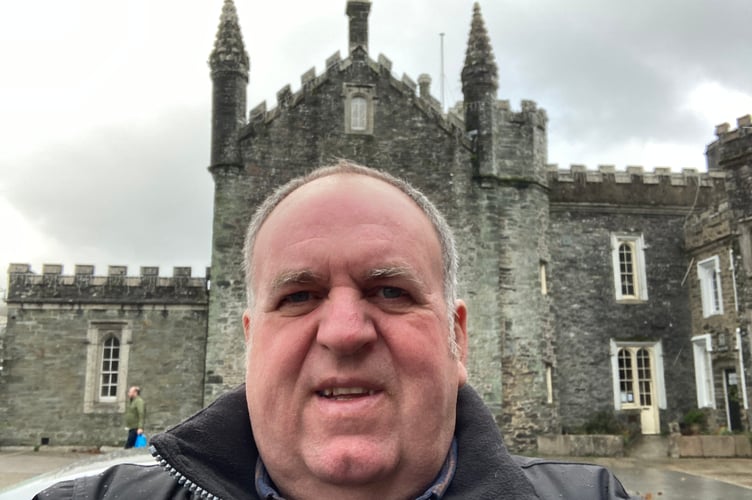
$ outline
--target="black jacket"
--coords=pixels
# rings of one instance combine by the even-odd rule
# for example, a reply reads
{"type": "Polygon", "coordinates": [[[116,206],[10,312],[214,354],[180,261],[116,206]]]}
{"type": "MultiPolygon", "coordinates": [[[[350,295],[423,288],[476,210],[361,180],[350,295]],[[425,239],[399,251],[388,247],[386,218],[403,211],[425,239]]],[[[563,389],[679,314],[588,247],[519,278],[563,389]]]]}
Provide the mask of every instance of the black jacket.
{"type": "MultiPolygon", "coordinates": [[[[117,465],[98,475],[59,483],[35,497],[40,500],[117,498],[180,499],[204,498],[229,500],[258,499],[254,484],[254,471],[258,453],[249,423],[244,385],[219,398],[212,404],[173,428],[152,438],[152,452],[160,464],[151,466],[117,465]]],[[[630,498],[616,478],[607,470],[599,466],[514,457],[507,452],[493,417],[473,389],[465,385],[458,394],[456,437],[458,444],[458,462],[454,478],[443,499],[497,500],[502,499],[613,500],[630,498]]]]}

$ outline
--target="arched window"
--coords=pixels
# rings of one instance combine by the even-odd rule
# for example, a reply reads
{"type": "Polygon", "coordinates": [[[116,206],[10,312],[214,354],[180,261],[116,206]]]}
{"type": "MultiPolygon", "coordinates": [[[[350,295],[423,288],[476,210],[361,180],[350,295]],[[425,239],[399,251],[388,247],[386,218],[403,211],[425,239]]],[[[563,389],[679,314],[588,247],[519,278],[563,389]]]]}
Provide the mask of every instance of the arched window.
{"type": "Polygon", "coordinates": [[[619,245],[619,269],[621,290],[622,296],[634,296],[636,287],[635,276],[635,268],[633,242],[626,242],[619,245]]]}
{"type": "Polygon", "coordinates": [[[618,349],[617,356],[620,399],[623,407],[628,407],[632,405],[649,406],[653,405],[654,379],[652,372],[651,353],[646,347],[622,347],[618,349]]]}
{"type": "Polygon", "coordinates": [[[132,335],[129,323],[124,321],[95,321],[90,323],[87,332],[86,363],[86,373],[84,399],[84,413],[121,413],[125,410],[129,357],[132,335]]]}
{"type": "Polygon", "coordinates": [[[645,250],[646,246],[642,235],[617,234],[611,233],[611,246],[615,291],[617,301],[629,302],[644,301],[648,300],[645,260],[645,250]]]}
{"type": "Polygon", "coordinates": [[[618,350],[618,365],[619,375],[620,395],[621,403],[634,403],[633,371],[632,368],[631,356],[629,350],[623,348],[618,350]]]}
{"type": "Polygon", "coordinates": [[[351,129],[355,131],[363,131],[367,129],[367,124],[368,104],[367,99],[361,96],[356,96],[351,99],[350,107],[351,113],[351,129]]]}
{"type": "Polygon", "coordinates": [[[363,84],[345,83],[343,95],[344,101],[344,129],[345,133],[362,135],[368,135],[373,134],[374,128],[374,117],[375,111],[374,107],[376,101],[375,86],[371,84],[363,84]]]}
{"type": "Polygon", "coordinates": [[[114,401],[117,396],[119,366],[120,360],[120,341],[116,336],[112,335],[106,338],[103,343],[100,380],[100,401],[114,401]]]}

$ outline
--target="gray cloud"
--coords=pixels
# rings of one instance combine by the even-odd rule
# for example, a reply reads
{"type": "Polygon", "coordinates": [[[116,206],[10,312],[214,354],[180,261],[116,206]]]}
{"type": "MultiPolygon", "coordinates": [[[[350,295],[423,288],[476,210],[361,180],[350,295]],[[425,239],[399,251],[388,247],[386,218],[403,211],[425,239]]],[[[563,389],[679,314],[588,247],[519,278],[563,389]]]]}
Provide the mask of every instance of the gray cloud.
{"type": "MultiPolygon", "coordinates": [[[[211,49],[222,2],[186,8],[186,23],[170,24],[162,17],[119,33],[132,35],[143,29],[140,53],[116,66],[124,82],[107,82],[106,94],[88,102],[85,81],[76,94],[82,106],[99,106],[116,97],[143,96],[144,118],[107,126],[56,142],[55,135],[40,134],[31,152],[19,157],[0,150],[0,193],[40,231],[61,243],[64,255],[51,255],[49,261],[81,262],[104,258],[109,263],[180,265],[209,266],[213,183],[208,172],[210,100],[206,59],[211,49]],[[196,96],[171,100],[171,92],[178,87],[196,96]],[[125,80],[132,73],[140,77],[125,80]]],[[[604,162],[623,167],[640,161],[627,156],[603,157],[604,152],[619,151],[626,142],[669,142],[698,148],[696,168],[702,168],[702,150],[713,138],[713,122],[686,107],[687,94],[701,83],[717,82],[725,88],[750,94],[752,87],[752,38],[748,24],[752,16],[750,0],[636,0],[632,2],[605,2],[598,0],[491,0],[480,2],[500,71],[499,96],[518,108],[520,99],[533,99],[549,113],[549,160],[558,164],[604,162]],[[566,157],[567,144],[584,144],[585,158],[566,157]]],[[[276,91],[287,84],[299,89],[299,76],[313,65],[321,72],[326,58],[338,50],[346,57],[348,32],[344,1],[316,4],[295,0],[270,4],[236,0],[251,64],[248,107],[265,100],[274,107],[276,91]]],[[[444,33],[445,94],[447,106],[462,98],[460,76],[472,12],[473,0],[373,0],[370,21],[371,58],[383,53],[392,60],[397,78],[404,73],[415,80],[422,72],[433,76],[432,94],[441,97],[439,33],[444,33]]],[[[61,94],[88,73],[86,61],[78,61],[70,74],[50,73],[49,84],[61,94]]],[[[31,41],[0,46],[15,47],[12,60],[27,64],[7,69],[17,83],[39,61],[40,47],[27,59],[17,54],[31,41]]],[[[117,108],[70,116],[70,123],[87,122],[97,114],[116,117],[117,108]]],[[[49,117],[42,113],[24,125],[32,138],[34,123],[45,123],[49,117]]],[[[45,92],[46,82],[32,80],[30,88],[45,92]]],[[[749,113],[752,109],[738,109],[725,121],[749,113]]],[[[57,57],[77,57],[60,47],[57,57]]],[[[55,64],[60,73],[70,65],[55,64]]]]}
{"type": "MultiPolygon", "coordinates": [[[[37,223],[40,231],[70,247],[72,255],[79,249],[103,249],[113,260],[110,265],[137,261],[147,266],[154,262],[193,262],[203,259],[208,265],[211,231],[211,206],[213,183],[208,171],[209,131],[207,110],[183,110],[159,117],[150,124],[124,124],[101,129],[76,142],[48,146],[22,161],[25,166],[6,179],[6,193],[11,203],[37,223]]],[[[80,263],[91,257],[80,252],[80,263]]],[[[107,269],[96,269],[101,274],[107,269]]]]}

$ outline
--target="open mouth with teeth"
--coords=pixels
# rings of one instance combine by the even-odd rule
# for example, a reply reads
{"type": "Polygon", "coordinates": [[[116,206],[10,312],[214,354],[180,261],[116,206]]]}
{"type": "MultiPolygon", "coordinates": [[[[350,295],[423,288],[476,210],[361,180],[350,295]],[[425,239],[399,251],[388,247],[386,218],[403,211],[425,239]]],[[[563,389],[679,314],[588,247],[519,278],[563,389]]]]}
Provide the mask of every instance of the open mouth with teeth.
{"type": "Polygon", "coordinates": [[[350,388],[330,388],[319,391],[317,391],[317,395],[324,398],[335,400],[346,400],[375,395],[376,391],[357,387],[352,387],[350,388]]]}

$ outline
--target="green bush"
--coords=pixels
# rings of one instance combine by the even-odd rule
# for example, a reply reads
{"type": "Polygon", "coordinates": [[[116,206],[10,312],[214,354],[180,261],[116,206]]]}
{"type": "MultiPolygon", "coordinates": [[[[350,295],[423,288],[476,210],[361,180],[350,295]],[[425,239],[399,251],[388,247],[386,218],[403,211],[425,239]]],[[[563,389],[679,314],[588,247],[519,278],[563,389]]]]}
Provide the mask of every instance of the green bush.
{"type": "Polygon", "coordinates": [[[692,409],[685,414],[683,418],[683,422],[688,425],[697,424],[705,426],[707,419],[706,414],[702,410],[698,409],[692,409]]]}
{"type": "Polygon", "coordinates": [[[600,411],[592,416],[584,425],[583,428],[585,434],[605,434],[616,435],[623,434],[625,430],[624,425],[620,422],[612,411],[600,411]]]}

